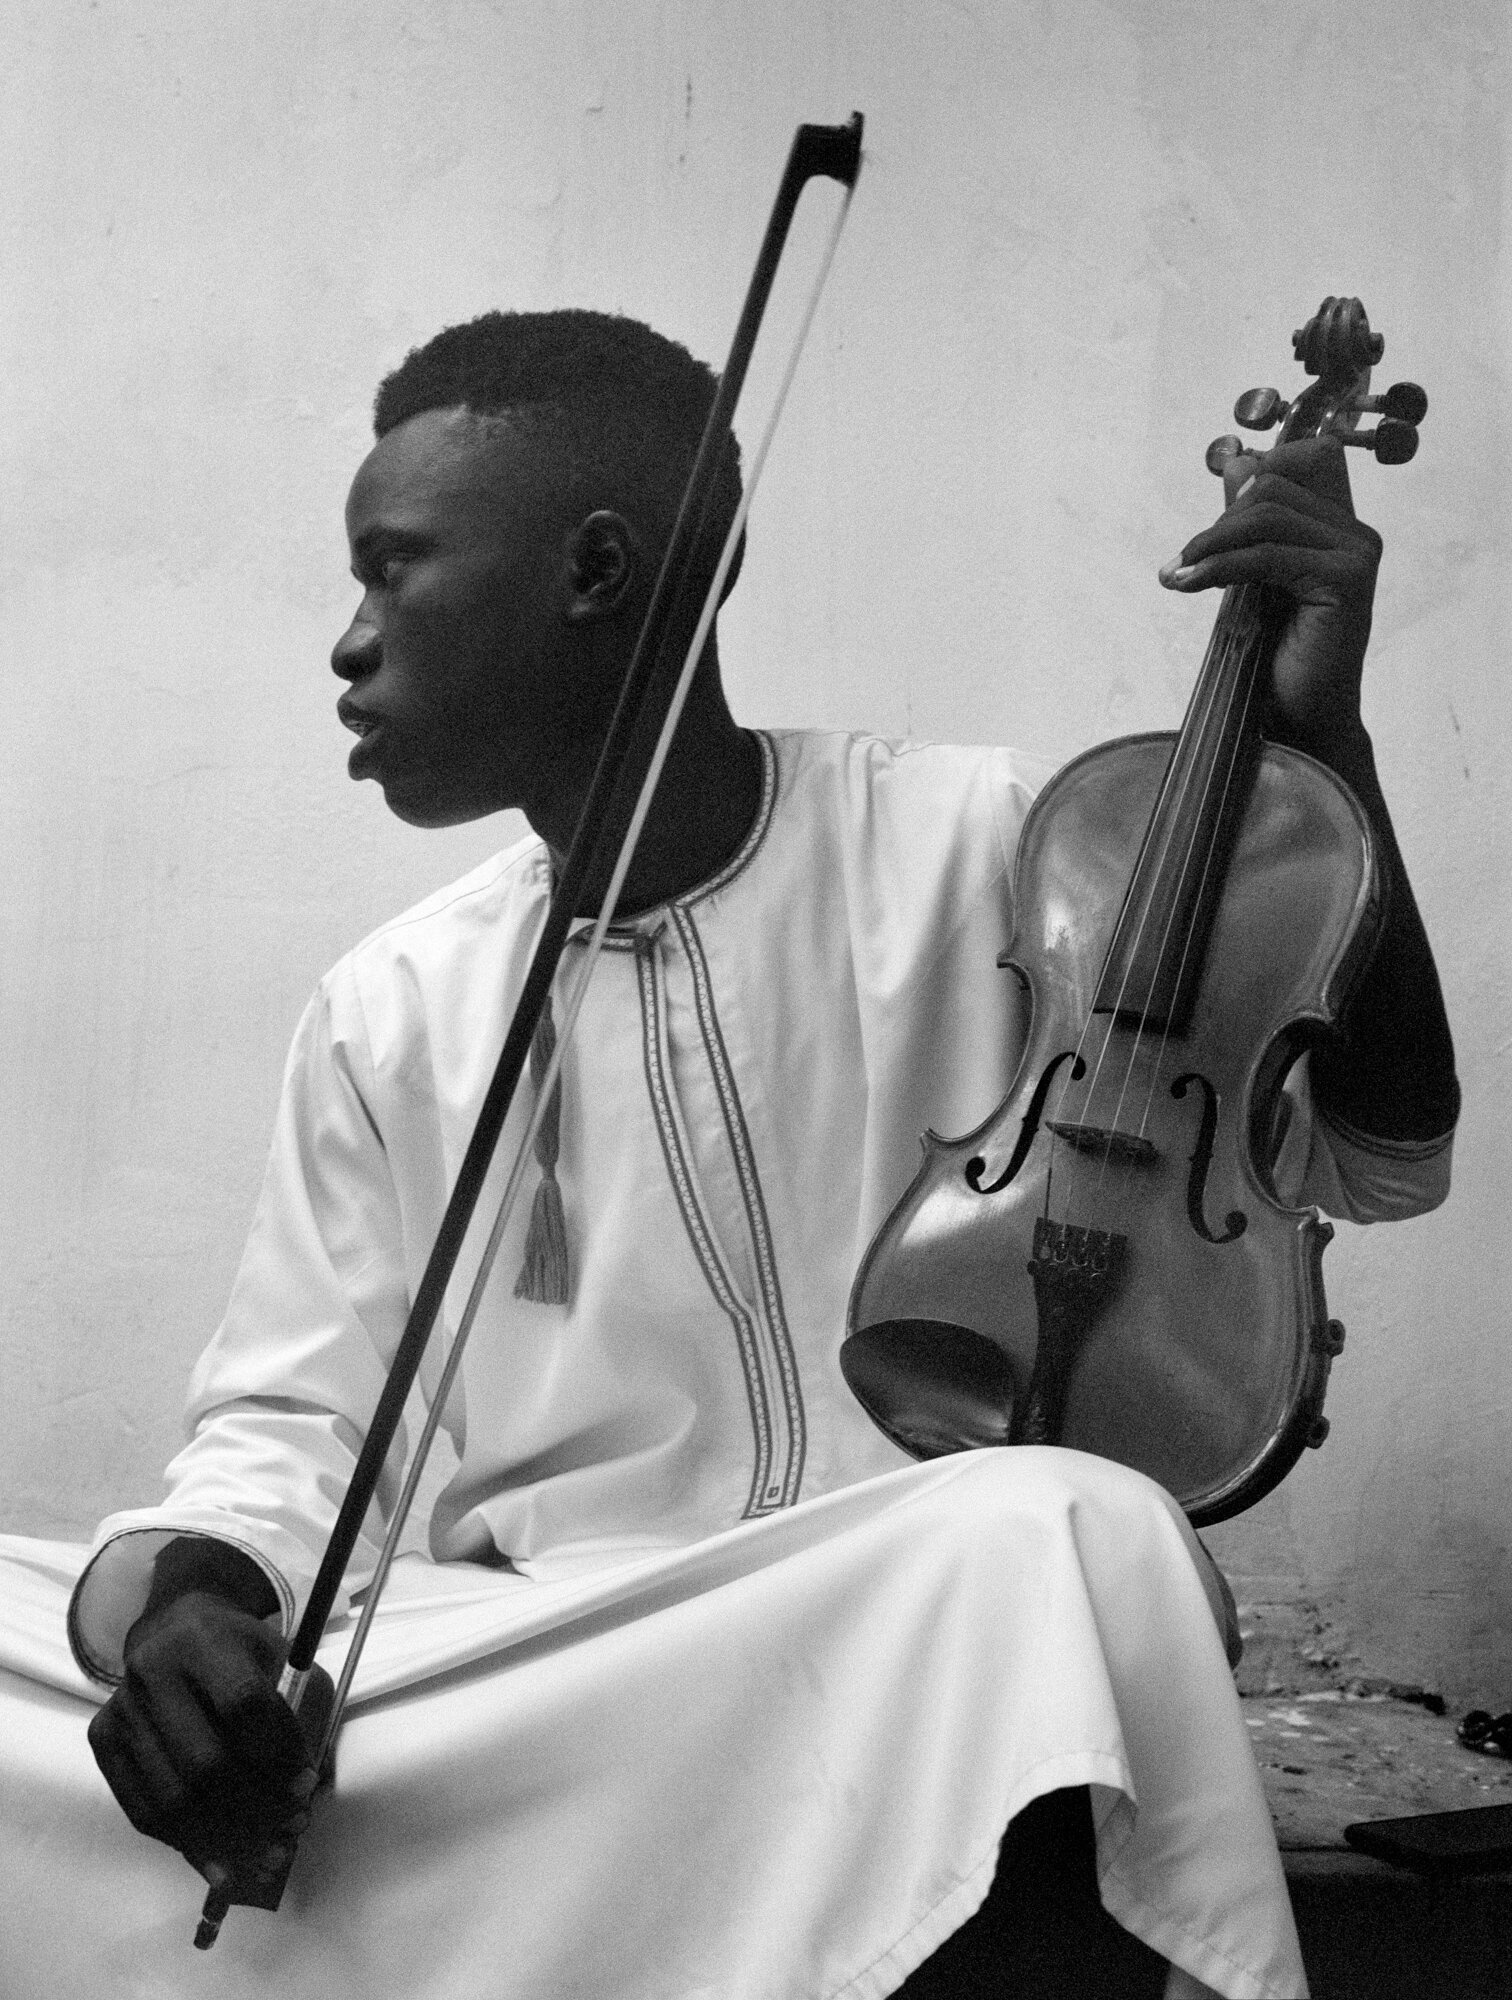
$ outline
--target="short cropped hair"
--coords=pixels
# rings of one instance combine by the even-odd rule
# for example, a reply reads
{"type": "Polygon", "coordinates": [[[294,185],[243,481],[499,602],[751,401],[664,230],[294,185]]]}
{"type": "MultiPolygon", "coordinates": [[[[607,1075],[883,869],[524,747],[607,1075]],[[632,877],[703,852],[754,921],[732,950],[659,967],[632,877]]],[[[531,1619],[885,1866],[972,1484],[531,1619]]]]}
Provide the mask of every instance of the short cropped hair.
{"type": "MultiPolygon", "coordinates": [[[[484,417],[501,414],[541,419],[546,434],[562,453],[561,472],[567,496],[584,513],[603,506],[622,512],[658,538],[658,552],[666,545],[717,387],[716,375],[680,345],[632,318],[579,309],[544,312],[491,312],[444,330],[410,354],[379,386],[373,424],[378,438],[421,411],[462,407],[484,417]]],[[[732,441],[713,496],[702,546],[711,570],[742,494],[738,446],[732,441]]]]}

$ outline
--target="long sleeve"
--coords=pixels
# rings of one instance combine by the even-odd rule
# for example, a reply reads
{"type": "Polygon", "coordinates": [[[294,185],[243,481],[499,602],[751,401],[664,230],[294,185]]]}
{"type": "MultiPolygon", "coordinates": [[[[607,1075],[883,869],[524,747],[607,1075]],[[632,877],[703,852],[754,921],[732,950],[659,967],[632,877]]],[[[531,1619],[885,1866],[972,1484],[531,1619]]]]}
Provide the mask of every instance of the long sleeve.
{"type": "MultiPolygon", "coordinates": [[[[97,1679],[114,1680],[121,1672],[121,1641],[144,1602],[156,1553],[175,1534],[205,1534],[230,1542],[261,1564],[278,1593],[287,1630],[310,1587],[408,1306],[396,1199],[384,1147],[369,1107],[373,1096],[358,997],[348,969],[340,966],[310,1002],[293,1042],[260,1201],[225,1319],[194,1371],[185,1415],[190,1440],[166,1470],[167,1497],[160,1507],[117,1513],[104,1522],[70,1610],[70,1634],[79,1663],[97,1679]]],[[[402,1431],[349,1573],[349,1587],[370,1569],[404,1461],[402,1431]]]]}

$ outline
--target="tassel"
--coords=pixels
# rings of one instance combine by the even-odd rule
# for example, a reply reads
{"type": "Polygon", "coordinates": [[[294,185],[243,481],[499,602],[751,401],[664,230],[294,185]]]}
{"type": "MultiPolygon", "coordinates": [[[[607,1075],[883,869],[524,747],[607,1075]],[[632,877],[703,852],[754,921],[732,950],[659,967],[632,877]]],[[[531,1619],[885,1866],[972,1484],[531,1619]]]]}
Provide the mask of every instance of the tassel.
{"type": "Polygon", "coordinates": [[[534,1196],[523,1260],[514,1289],[516,1297],[546,1304],[568,1303],[568,1250],[561,1192],[554,1173],[544,1173],[534,1196]]]}
{"type": "MultiPolygon", "coordinates": [[[[514,1288],[515,1297],[545,1304],[567,1304],[569,1299],[570,1273],[565,1216],[556,1170],[560,1136],[561,1079],[559,1075],[533,1147],[542,1175],[534,1197],[521,1267],[514,1288]]],[[[533,1038],[530,1056],[533,1081],[538,1091],[555,1047],[555,1029],[549,996],[533,1038]]]]}

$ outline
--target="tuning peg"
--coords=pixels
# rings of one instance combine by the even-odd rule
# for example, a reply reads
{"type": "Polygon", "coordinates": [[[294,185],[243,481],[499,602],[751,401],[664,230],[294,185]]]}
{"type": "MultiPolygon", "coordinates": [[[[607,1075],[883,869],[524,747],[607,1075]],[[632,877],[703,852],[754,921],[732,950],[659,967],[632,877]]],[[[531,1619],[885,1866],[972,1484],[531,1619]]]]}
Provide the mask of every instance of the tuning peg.
{"type": "Polygon", "coordinates": [[[1341,443],[1347,446],[1371,449],[1381,464],[1399,464],[1407,462],[1416,454],[1420,436],[1412,424],[1384,416],[1382,422],[1372,431],[1347,430],[1336,433],[1341,443]]]}
{"type": "Polygon", "coordinates": [[[1245,392],[1236,402],[1234,409],[1235,421],[1246,428],[1257,430],[1269,430],[1285,418],[1289,407],[1275,388],[1263,387],[1245,392]]]}
{"type": "Polygon", "coordinates": [[[1215,438],[1207,449],[1205,455],[1205,463],[1209,471],[1221,477],[1228,462],[1236,456],[1244,452],[1246,448],[1239,438],[1230,434],[1215,438]]]}
{"type": "Polygon", "coordinates": [[[1420,424],[1426,414],[1428,401],[1425,391],[1418,385],[1410,382],[1401,382],[1391,386],[1383,395],[1362,397],[1357,407],[1412,426],[1420,424]]]}

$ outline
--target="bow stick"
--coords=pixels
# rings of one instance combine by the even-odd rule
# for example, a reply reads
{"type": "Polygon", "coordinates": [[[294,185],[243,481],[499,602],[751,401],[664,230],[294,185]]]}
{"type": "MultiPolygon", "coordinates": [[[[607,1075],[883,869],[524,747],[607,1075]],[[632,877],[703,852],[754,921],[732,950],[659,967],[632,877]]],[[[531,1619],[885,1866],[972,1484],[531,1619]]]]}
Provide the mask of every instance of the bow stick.
{"type": "MultiPolygon", "coordinates": [[[[279,1692],[299,1716],[320,1640],[382,1471],[476,1208],[586,883],[597,861],[619,840],[617,858],[559,1034],[398,1500],[312,1761],[321,1770],[339,1728],[353,1675],[523,1176],[530,1151],[607,931],[743,530],[752,497],[839,239],[861,163],[862,115],[856,112],[844,126],[801,125],[795,135],[731,345],[615,712],[495,1069],[385,1383],[280,1677],[279,1692]],[[693,559],[705,542],[709,504],[731,435],[733,416],[797,203],[809,179],[833,178],[846,190],[768,421],[708,589],[689,630],[689,582],[693,559]]],[[[212,1861],[206,1871],[211,1882],[194,1943],[208,1950],[233,1903],[276,1910],[294,1856],[284,1866],[249,1880],[212,1861]]]]}

